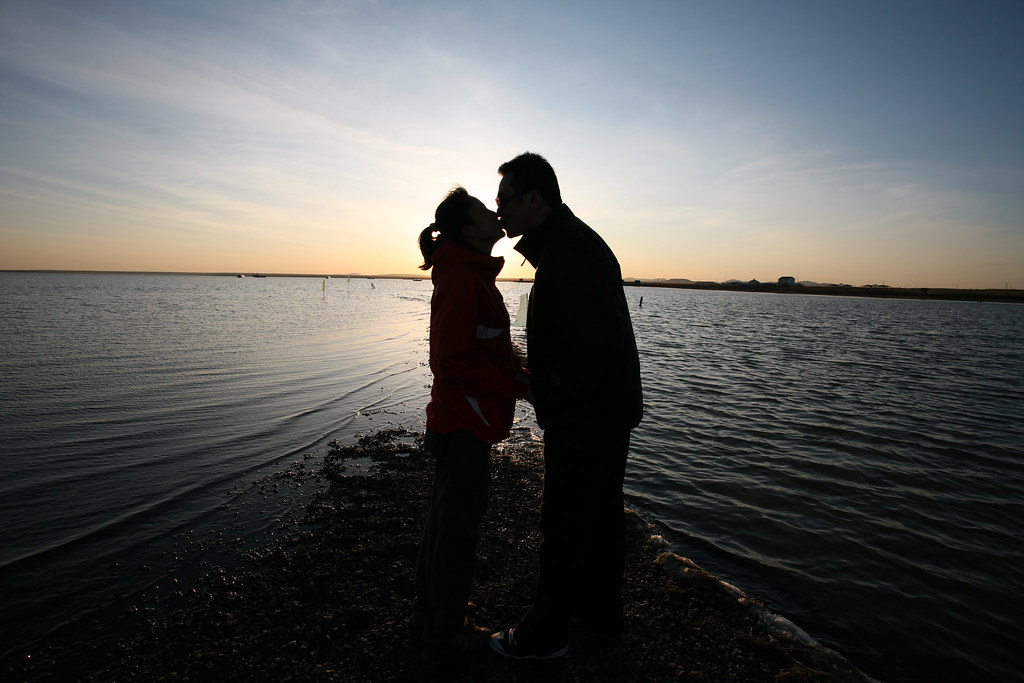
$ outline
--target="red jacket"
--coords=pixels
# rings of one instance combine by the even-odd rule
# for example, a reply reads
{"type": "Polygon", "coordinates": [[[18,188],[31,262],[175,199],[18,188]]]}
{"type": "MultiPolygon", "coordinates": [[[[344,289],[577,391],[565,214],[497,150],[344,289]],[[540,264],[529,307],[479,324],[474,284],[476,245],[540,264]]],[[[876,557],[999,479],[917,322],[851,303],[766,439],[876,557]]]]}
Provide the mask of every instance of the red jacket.
{"type": "Polygon", "coordinates": [[[504,259],[479,253],[457,242],[449,240],[439,244],[433,256],[431,315],[429,340],[430,348],[430,365],[434,378],[430,401],[427,407],[427,429],[438,434],[464,429],[489,443],[495,443],[509,437],[517,398],[526,398],[528,387],[514,376],[523,369],[512,348],[509,315],[494,281],[504,265],[504,259]]]}

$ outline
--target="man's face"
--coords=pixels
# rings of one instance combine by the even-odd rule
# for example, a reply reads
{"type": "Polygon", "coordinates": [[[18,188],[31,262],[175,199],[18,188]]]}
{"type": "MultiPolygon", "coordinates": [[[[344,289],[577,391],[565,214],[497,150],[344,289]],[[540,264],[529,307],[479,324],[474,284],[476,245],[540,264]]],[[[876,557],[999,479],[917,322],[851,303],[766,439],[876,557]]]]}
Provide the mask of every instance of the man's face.
{"type": "Polygon", "coordinates": [[[520,236],[534,227],[531,222],[528,208],[524,202],[524,196],[515,186],[508,177],[502,177],[499,185],[496,199],[498,206],[497,216],[498,215],[501,227],[509,238],[520,236]]]}

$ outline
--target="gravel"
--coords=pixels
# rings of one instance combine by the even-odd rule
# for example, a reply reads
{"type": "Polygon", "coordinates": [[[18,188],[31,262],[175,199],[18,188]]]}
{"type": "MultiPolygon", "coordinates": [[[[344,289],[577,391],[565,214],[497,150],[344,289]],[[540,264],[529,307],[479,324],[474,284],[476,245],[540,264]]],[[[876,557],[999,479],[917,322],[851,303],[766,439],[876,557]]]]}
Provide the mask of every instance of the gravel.
{"type": "MultiPolygon", "coordinates": [[[[151,622],[117,646],[101,669],[82,678],[91,681],[552,681],[727,681],[846,682],[870,680],[834,651],[813,642],[804,634],[779,627],[780,619],[685,558],[672,554],[648,522],[627,510],[630,529],[624,592],[627,632],[615,646],[595,643],[573,629],[568,656],[545,662],[505,661],[487,650],[465,653],[423,643],[410,629],[417,549],[432,479],[433,459],[422,449],[420,437],[398,428],[372,434],[348,447],[333,442],[319,469],[307,475],[320,485],[297,532],[240,572],[217,572],[202,581],[203,590],[191,605],[151,622]]],[[[513,624],[532,597],[537,559],[539,504],[544,466],[539,443],[500,443],[493,458],[490,506],[482,526],[472,601],[477,605],[476,623],[496,630],[513,624]]]]}

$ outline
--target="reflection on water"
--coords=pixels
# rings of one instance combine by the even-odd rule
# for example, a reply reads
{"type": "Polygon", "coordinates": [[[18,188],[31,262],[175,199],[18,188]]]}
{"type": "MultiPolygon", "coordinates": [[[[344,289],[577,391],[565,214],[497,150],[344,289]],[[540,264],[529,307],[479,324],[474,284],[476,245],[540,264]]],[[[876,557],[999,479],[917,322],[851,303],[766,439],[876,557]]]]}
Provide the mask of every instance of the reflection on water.
{"type": "MultiPolygon", "coordinates": [[[[239,503],[228,505],[233,489],[337,436],[385,425],[391,419],[414,423],[422,411],[423,386],[429,382],[426,339],[430,284],[413,289],[381,283],[371,292],[365,280],[345,282],[304,279],[0,274],[0,312],[6,322],[0,337],[0,362],[5,390],[0,398],[0,443],[4,443],[0,503],[5,529],[0,545],[0,579],[5,587],[2,633],[5,650],[42,635],[60,623],[88,616],[96,608],[160,580],[161,558],[183,538],[202,548],[221,526],[238,524],[239,503]]],[[[253,510],[246,519],[263,529],[279,511],[253,510]]]]}
{"type": "MultiPolygon", "coordinates": [[[[1019,542],[1024,400],[1024,306],[627,288],[642,360],[647,415],[634,436],[626,483],[629,503],[663,524],[676,549],[769,603],[821,640],[834,644],[865,670],[885,680],[1010,680],[1016,615],[1022,611],[1024,549],[1019,542]]],[[[5,587],[3,640],[14,645],[39,637],[63,621],[98,619],[96,609],[175,576],[185,581],[186,547],[209,562],[225,562],[231,545],[214,559],[212,539],[240,537],[273,525],[302,498],[257,497],[250,505],[240,492],[261,490],[263,477],[333,439],[351,443],[356,433],[396,424],[420,430],[430,382],[426,342],[431,282],[303,279],[0,274],[0,366],[5,389],[0,396],[0,510],[6,525],[0,544],[0,579],[5,587]]],[[[513,318],[529,284],[501,284],[513,318]]],[[[519,427],[536,427],[529,406],[520,405],[519,427]]]]}

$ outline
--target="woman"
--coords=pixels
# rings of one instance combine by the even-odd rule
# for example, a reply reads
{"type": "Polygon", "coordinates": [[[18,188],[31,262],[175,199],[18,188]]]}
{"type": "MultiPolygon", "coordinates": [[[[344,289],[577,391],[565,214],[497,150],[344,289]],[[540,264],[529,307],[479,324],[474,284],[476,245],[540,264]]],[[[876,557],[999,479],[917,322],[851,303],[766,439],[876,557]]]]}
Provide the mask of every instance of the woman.
{"type": "Polygon", "coordinates": [[[495,282],[505,259],[489,256],[494,244],[504,236],[496,216],[462,187],[455,187],[435,211],[435,223],[423,230],[418,241],[424,260],[421,270],[433,268],[430,333],[430,365],[434,379],[428,406],[425,445],[436,458],[434,485],[419,554],[414,622],[426,642],[446,644],[462,651],[485,646],[490,632],[467,623],[467,605],[473,578],[479,524],[487,505],[491,444],[509,437],[516,400],[528,395],[528,378],[512,348],[509,316],[495,282]]]}

